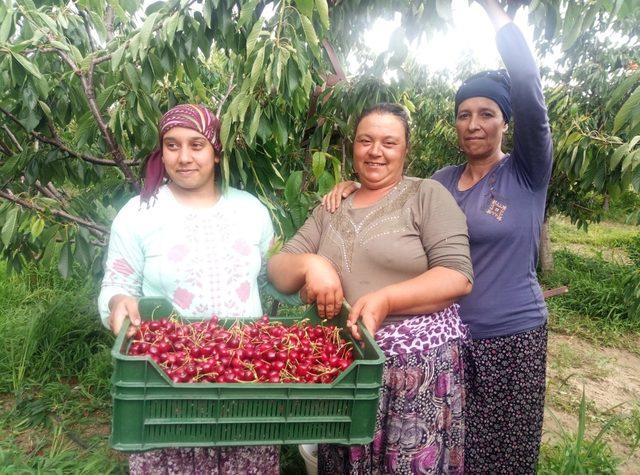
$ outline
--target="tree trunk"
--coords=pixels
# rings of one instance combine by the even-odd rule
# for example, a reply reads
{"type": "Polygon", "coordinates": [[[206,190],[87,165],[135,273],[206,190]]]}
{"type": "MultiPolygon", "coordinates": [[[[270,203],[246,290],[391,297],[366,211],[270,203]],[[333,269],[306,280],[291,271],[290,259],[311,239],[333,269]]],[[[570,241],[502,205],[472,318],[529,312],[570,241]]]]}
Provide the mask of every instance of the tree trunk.
{"type": "Polygon", "coordinates": [[[610,198],[609,194],[605,194],[604,196],[603,209],[606,212],[608,212],[610,207],[610,198]]]}
{"type": "Polygon", "coordinates": [[[547,274],[553,272],[554,268],[553,256],[551,248],[551,242],[549,230],[549,219],[547,216],[542,226],[539,253],[539,258],[540,268],[543,274],[547,274]]]}

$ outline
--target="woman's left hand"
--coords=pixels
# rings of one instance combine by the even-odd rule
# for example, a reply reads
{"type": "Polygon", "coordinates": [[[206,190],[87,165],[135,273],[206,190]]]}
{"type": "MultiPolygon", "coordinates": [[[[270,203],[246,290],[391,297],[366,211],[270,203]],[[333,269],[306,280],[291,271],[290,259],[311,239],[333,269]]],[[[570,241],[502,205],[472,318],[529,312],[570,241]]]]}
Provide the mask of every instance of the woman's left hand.
{"type": "Polygon", "coordinates": [[[375,334],[390,311],[390,305],[388,297],[384,290],[378,290],[378,291],[367,294],[358,299],[352,308],[347,321],[347,326],[351,328],[351,332],[356,339],[361,340],[362,336],[356,323],[360,319],[372,336],[375,336],[375,334]]]}

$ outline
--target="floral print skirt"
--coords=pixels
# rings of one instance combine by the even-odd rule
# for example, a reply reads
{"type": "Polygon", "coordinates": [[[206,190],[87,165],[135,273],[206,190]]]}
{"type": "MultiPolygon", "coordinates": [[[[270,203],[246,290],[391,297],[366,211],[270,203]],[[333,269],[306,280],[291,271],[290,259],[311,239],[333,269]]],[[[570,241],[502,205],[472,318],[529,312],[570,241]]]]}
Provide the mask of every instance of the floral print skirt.
{"type": "Polygon", "coordinates": [[[320,445],[318,452],[319,474],[462,474],[464,463],[464,435],[465,429],[463,416],[464,400],[462,349],[466,339],[457,338],[425,351],[388,356],[384,365],[383,378],[373,443],[363,446],[320,445]]]}
{"type": "Polygon", "coordinates": [[[466,409],[465,474],[534,474],[541,440],[545,394],[547,328],[546,324],[532,330],[509,336],[474,340],[465,347],[464,355],[466,374],[466,409]]]}
{"type": "Polygon", "coordinates": [[[279,462],[280,446],[246,446],[244,447],[197,448],[176,448],[157,450],[133,454],[129,458],[130,475],[280,475],[279,462]]]}

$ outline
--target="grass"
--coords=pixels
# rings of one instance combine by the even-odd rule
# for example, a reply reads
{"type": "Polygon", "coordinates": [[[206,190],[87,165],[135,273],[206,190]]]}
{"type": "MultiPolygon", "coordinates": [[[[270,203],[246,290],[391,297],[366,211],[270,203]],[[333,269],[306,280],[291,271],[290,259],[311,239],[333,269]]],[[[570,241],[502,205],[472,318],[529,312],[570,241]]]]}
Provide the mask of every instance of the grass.
{"type": "Polygon", "coordinates": [[[572,244],[582,244],[586,246],[595,253],[607,248],[619,248],[623,249],[627,243],[631,241],[639,232],[638,227],[617,222],[610,222],[594,223],[590,224],[587,231],[579,229],[575,226],[566,218],[556,216],[550,219],[550,227],[551,239],[555,248],[560,248],[572,244]]]}
{"type": "MultiPolygon", "coordinates": [[[[578,409],[578,428],[576,432],[570,432],[565,429],[560,421],[556,419],[558,430],[558,441],[554,443],[547,443],[542,445],[537,470],[538,475],[611,474],[616,474],[620,460],[614,456],[612,451],[604,439],[605,435],[616,421],[615,417],[609,419],[602,427],[595,437],[591,438],[587,437],[587,420],[588,406],[586,397],[583,390],[578,409]]],[[[551,410],[550,416],[555,417],[551,410]]]]}
{"type": "Polygon", "coordinates": [[[640,251],[640,231],[638,227],[616,223],[603,223],[590,225],[588,232],[579,230],[563,218],[551,218],[551,236],[554,253],[555,269],[552,274],[541,276],[542,285],[550,288],[568,284],[569,293],[560,297],[555,297],[547,301],[550,314],[549,322],[551,330],[578,335],[597,343],[624,347],[640,353],[640,297],[631,290],[633,276],[638,264],[637,256],[640,251]]]}

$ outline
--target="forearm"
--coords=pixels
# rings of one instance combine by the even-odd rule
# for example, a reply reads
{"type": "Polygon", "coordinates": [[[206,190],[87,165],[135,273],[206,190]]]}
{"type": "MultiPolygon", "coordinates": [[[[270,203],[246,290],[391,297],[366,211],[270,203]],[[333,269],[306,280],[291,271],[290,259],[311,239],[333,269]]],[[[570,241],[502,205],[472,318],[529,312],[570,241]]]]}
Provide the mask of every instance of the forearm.
{"type": "Polygon", "coordinates": [[[435,267],[412,279],[385,287],[383,290],[387,295],[389,303],[389,314],[401,315],[424,314],[440,310],[452,304],[459,298],[471,292],[472,286],[467,277],[458,271],[443,267],[435,267]]]}
{"type": "Polygon", "coordinates": [[[480,3],[487,13],[496,31],[500,30],[503,26],[512,21],[511,19],[500,5],[497,0],[478,0],[478,3],[480,3]]]}
{"type": "Polygon", "coordinates": [[[298,292],[305,284],[306,275],[310,261],[316,256],[312,254],[296,254],[280,252],[269,259],[267,266],[268,279],[278,291],[287,294],[292,294],[298,292]]]}

